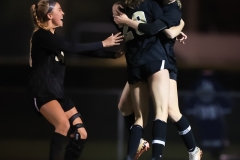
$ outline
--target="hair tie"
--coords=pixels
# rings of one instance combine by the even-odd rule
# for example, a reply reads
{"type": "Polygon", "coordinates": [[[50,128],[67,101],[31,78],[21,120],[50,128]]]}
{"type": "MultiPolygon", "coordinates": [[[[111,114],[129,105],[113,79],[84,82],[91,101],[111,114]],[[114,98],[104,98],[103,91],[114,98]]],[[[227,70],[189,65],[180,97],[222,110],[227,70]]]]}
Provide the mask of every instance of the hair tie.
{"type": "Polygon", "coordinates": [[[51,0],[47,1],[49,2],[49,8],[47,13],[50,13],[53,9],[56,3],[55,1],[51,0]]]}

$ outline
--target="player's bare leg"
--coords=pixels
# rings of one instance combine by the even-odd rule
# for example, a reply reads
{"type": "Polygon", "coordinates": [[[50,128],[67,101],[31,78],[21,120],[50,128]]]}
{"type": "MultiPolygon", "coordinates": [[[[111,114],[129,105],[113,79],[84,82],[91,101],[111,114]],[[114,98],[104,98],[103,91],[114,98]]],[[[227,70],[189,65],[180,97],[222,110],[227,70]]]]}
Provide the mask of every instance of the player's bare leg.
{"type": "Polygon", "coordinates": [[[195,140],[192,132],[191,127],[187,119],[180,113],[178,101],[177,86],[176,80],[170,79],[170,89],[169,100],[168,113],[169,117],[171,120],[176,126],[178,130],[178,132],[182,139],[185,145],[188,150],[189,154],[189,160],[200,160],[202,156],[202,152],[200,148],[196,146],[195,140]]]}
{"type": "Polygon", "coordinates": [[[49,159],[53,160],[57,160],[60,159],[61,154],[66,138],[70,125],[67,117],[61,106],[58,101],[54,100],[51,101],[43,105],[40,109],[40,113],[55,127],[55,131],[52,138],[50,146],[50,150],[49,159]]]}
{"type": "Polygon", "coordinates": [[[134,113],[135,117],[135,122],[131,128],[130,133],[128,144],[128,148],[126,160],[133,160],[136,154],[139,144],[140,140],[142,136],[143,126],[143,117],[145,117],[148,112],[148,87],[147,83],[139,82],[130,85],[130,89],[131,97],[133,104],[134,113]]]}
{"type": "Polygon", "coordinates": [[[166,124],[168,116],[168,110],[169,90],[169,74],[168,70],[164,69],[161,70],[155,73],[148,78],[149,88],[150,88],[150,92],[155,110],[155,119],[153,122],[153,130],[152,135],[153,133],[152,150],[152,160],[157,160],[161,159],[163,151],[164,145],[165,147],[166,135],[166,130],[167,124],[166,124]]]}
{"type": "MultiPolygon", "coordinates": [[[[126,83],[121,95],[121,97],[118,106],[119,111],[120,111],[124,118],[126,128],[129,133],[130,133],[130,129],[133,124],[134,124],[135,120],[134,112],[133,109],[133,105],[130,92],[129,84],[127,83],[126,83]]],[[[144,152],[148,150],[149,146],[150,147],[148,142],[142,138],[141,138],[136,154],[134,158],[135,160],[139,158],[144,152]]],[[[146,116],[143,116],[143,128],[145,127],[147,123],[148,113],[148,106],[147,103],[144,111],[146,116]]]]}

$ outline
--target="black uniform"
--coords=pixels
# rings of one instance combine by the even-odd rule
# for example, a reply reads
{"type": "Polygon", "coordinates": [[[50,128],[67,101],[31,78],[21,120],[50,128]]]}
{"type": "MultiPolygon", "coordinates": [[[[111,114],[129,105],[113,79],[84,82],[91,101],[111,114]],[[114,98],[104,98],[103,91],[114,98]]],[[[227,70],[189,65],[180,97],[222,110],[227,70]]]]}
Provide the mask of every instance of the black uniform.
{"type": "MultiPolygon", "coordinates": [[[[124,26],[123,33],[125,38],[126,52],[126,59],[128,67],[128,83],[132,84],[139,81],[147,81],[147,78],[156,72],[162,69],[169,68],[167,60],[167,56],[165,51],[157,36],[152,36],[143,34],[138,32],[130,27],[124,26]]],[[[158,19],[161,19],[163,15],[162,9],[160,7],[155,1],[150,0],[146,0],[137,7],[133,9],[127,7],[125,12],[127,16],[133,19],[136,19],[141,22],[148,23],[152,23],[158,19]]]]}
{"type": "MultiPolygon", "coordinates": [[[[162,32],[159,33],[160,40],[167,54],[168,58],[168,60],[171,66],[172,66],[170,70],[169,69],[170,78],[176,80],[177,78],[177,63],[175,54],[174,50],[174,46],[176,39],[177,38],[171,39],[167,38],[165,34],[162,32]]],[[[178,5],[177,1],[174,2],[166,5],[163,5],[162,8],[164,13],[164,17],[171,21],[171,24],[174,26],[178,26],[180,23],[180,19],[181,21],[182,14],[178,5]]]]}
{"type": "Polygon", "coordinates": [[[34,33],[32,37],[31,50],[31,62],[30,60],[31,71],[29,79],[29,84],[28,88],[30,97],[32,98],[36,108],[39,110],[41,106],[48,102],[52,100],[58,100],[63,108],[64,112],[74,107],[73,103],[65,92],[64,87],[65,65],[65,59],[64,54],[69,53],[78,53],[86,55],[88,54],[91,56],[113,57],[113,54],[110,54],[99,49],[103,48],[102,42],[97,42],[82,44],[70,42],[64,38],[55,34],[53,34],[49,31],[43,29],[39,29],[34,33]],[[97,52],[91,52],[97,50],[97,52]],[[86,53],[86,51],[91,51],[86,53]]]}
{"type": "Polygon", "coordinates": [[[170,76],[170,78],[176,80],[177,78],[177,64],[175,55],[174,50],[174,46],[176,38],[172,39],[167,38],[165,34],[162,32],[158,32],[160,31],[167,28],[168,27],[175,26],[179,25],[182,15],[182,14],[179,7],[176,0],[175,2],[174,2],[166,5],[163,4],[163,2],[158,4],[162,7],[162,9],[164,14],[161,18],[150,24],[139,24],[138,29],[140,30],[139,31],[143,32],[147,35],[154,35],[158,33],[158,35],[166,53],[167,53],[167,60],[169,65],[171,65],[168,68],[170,76]],[[166,23],[161,23],[164,22],[166,23]]]}

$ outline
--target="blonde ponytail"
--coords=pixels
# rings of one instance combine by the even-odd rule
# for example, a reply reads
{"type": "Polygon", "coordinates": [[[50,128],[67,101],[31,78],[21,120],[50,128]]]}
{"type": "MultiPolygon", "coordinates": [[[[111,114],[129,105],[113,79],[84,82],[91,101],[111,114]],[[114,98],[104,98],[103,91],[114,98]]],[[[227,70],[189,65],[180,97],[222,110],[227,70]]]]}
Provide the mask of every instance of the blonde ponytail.
{"type": "Polygon", "coordinates": [[[36,6],[34,3],[31,7],[31,14],[33,19],[34,31],[34,32],[39,29],[39,23],[40,23],[37,16],[37,11],[36,6]]]}
{"type": "Polygon", "coordinates": [[[30,10],[33,20],[34,28],[34,32],[38,30],[40,28],[47,30],[49,30],[49,28],[48,28],[43,24],[47,21],[46,14],[48,13],[49,7],[49,1],[45,0],[41,0],[37,3],[39,4],[34,4],[31,6],[31,10],[30,10]]]}
{"type": "MultiPolygon", "coordinates": [[[[50,4],[49,6],[49,1],[47,0],[41,0],[37,3],[39,4],[33,4],[30,9],[30,11],[33,21],[34,28],[33,33],[37,31],[40,28],[47,30],[49,30],[49,28],[48,28],[44,25],[47,20],[46,14],[48,13],[49,8],[50,4]]],[[[32,44],[32,38],[31,36],[30,42],[30,46],[29,63],[30,67],[32,67],[32,60],[31,56],[32,44]]]]}

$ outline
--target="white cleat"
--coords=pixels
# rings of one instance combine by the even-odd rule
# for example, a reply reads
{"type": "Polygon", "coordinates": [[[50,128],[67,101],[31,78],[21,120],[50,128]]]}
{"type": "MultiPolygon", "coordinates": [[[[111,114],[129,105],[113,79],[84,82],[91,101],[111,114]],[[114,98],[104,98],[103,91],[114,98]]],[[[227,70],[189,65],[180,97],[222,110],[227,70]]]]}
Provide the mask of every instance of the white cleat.
{"type": "Polygon", "coordinates": [[[193,152],[189,152],[189,160],[201,160],[202,156],[202,154],[203,154],[201,149],[198,147],[197,146],[193,152]]]}
{"type": "Polygon", "coordinates": [[[136,160],[140,157],[142,153],[146,151],[150,148],[149,144],[146,140],[142,139],[141,138],[139,145],[136,155],[135,154],[134,160],[136,160]]]}

